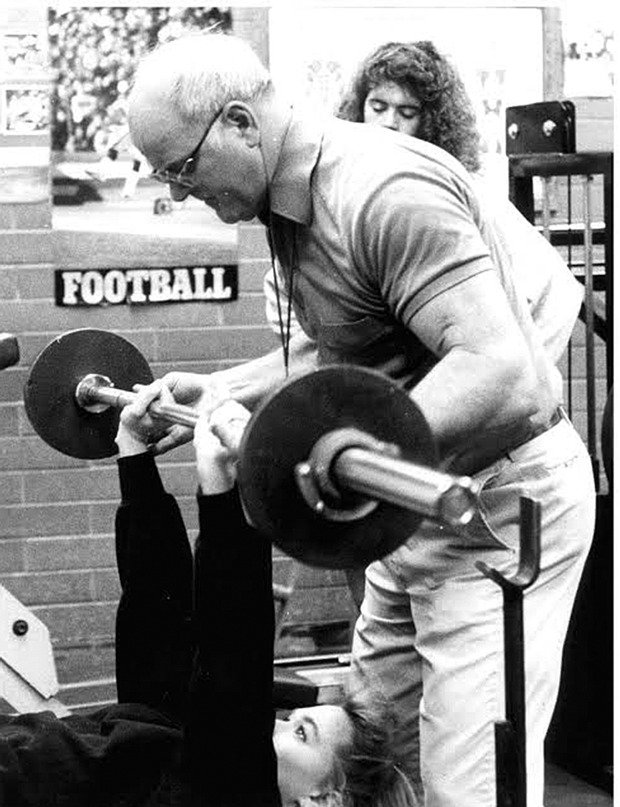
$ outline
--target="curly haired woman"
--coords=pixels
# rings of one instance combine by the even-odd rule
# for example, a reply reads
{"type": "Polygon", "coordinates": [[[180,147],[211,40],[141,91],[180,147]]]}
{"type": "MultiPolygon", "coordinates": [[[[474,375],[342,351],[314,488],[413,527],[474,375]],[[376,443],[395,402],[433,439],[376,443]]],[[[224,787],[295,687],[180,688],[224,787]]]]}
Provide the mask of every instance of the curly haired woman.
{"type": "Polygon", "coordinates": [[[429,40],[409,43],[390,42],[380,46],[362,61],[338,109],[338,117],[356,122],[375,123],[421,139],[439,146],[456,158],[472,173],[480,169],[480,140],[473,107],[460,76],[448,60],[439,53],[429,40]]]}

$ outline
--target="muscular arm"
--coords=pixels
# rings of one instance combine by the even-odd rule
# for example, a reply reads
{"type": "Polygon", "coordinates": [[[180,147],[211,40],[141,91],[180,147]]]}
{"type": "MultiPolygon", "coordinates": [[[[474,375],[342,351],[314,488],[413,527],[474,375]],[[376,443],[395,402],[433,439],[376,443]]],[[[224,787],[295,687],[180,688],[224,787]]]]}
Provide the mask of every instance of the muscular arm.
{"type": "MultiPolygon", "coordinates": [[[[214,379],[223,382],[229,390],[231,397],[251,409],[257,405],[265,397],[276,389],[285,379],[282,349],[280,348],[260,358],[214,373],[214,379]]],[[[291,337],[289,353],[289,377],[306,373],[316,369],[317,363],[315,344],[301,331],[291,337]]]]}
{"type": "MultiPolygon", "coordinates": [[[[251,409],[284,380],[284,363],[282,349],[277,349],[267,355],[216,374],[229,388],[234,399],[251,409]]],[[[291,337],[289,353],[289,374],[293,376],[312,371],[317,367],[316,345],[302,330],[293,312],[291,312],[291,337]]],[[[288,299],[286,285],[283,279],[280,279],[277,293],[272,270],[266,272],[263,282],[266,318],[275,335],[280,336],[280,312],[288,312],[288,299]],[[278,309],[278,296],[280,300],[280,309],[278,309]]]]}
{"type": "Polygon", "coordinates": [[[219,807],[280,807],[276,760],[272,741],[274,714],[272,702],[274,618],[271,566],[271,544],[247,525],[237,493],[235,489],[217,495],[199,497],[200,533],[196,548],[196,604],[198,655],[193,677],[190,716],[185,734],[193,789],[196,796],[207,793],[210,803],[219,807]],[[233,774],[241,762],[241,775],[233,774]]]}
{"type": "Polygon", "coordinates": [[[439,166],[431,172],[423,163],[418,173],[396,178],[382,188],[362,207],[363,248],[358,251],[359,264],[378,284],[389,310],[438,358],[435,365],[410,393],[425,415],[438,442],[443,459],[455,470],[468,471],[485,466],[508,446],[522,442],[530,428],[530,417],[537,413],[540,398],[546,406],[545,391],[538,393],[538,369],[531,346],[512,308],[483,234],[486,227],[473,192],[466,181],[439,166]]]}
{"type": "Polygon", "coordinates": [[[469,454],[474,441],[480,442],[480,435],[484,435],[484,451],[488,450],[491,456],[500,448],[510,442],[513,431],[519,432],[527,418],[537,410],[536,377],[528,347],[495,273],[489,270],[474,276],[428,302],[413,318],[411,327],[440,360],[410,394],[422,410],[438,441],[442,455],[456,456],[469,454]]]}

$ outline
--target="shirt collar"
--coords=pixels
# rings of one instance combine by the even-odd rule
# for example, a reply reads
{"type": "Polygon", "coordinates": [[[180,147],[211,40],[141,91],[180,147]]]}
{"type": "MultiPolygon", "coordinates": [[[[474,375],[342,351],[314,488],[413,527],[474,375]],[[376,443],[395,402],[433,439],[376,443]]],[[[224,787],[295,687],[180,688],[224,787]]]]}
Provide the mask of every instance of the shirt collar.
{"type": "Polygon", "coordinates": [[[300,115],[294,109],[283,140],[270,185],[270,207],[272,212],[283,217],[305,225],[311,224],[312,218],[311,175],[318,161],[323,137],[323,126],[308,117],[300,115]]]}

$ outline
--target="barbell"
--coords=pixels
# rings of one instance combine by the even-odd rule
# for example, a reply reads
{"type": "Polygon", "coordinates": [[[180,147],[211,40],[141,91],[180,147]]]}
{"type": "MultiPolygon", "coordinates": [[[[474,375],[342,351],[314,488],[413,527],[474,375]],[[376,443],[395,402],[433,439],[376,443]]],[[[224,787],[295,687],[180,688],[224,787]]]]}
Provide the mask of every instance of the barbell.
{"type": "MultiPolygon", "coordinates": [[[[238,466],[238,485],[248,520],[287,554],[309,564],[330,569],[362,566],[393,551],[413,534],[424,516],[458,527],[472,519],[477,507],[477,485],[468,477],[455,477],[437,470],[436,445],[424,416],[408,394],[391,380],[376,371],[349,365],[331,365],[286,382],[255,409],[242,437],[238,466]]],[[[34,429],[45,442],[66,455],[84,459],[96,459],[114,456],[120,409],[135,399],[135,393],[126,390],[137,383],[147,384],[154,380],[147,361],[131,342],[113,333],[91,328],[67,332],[51,342],[34,361],[24,391],[25,410],[34,429]]],[[[154,402],[148,411],[165,422],[194,426],[199,416],[194,409],[179,404],[154,402]]]]}

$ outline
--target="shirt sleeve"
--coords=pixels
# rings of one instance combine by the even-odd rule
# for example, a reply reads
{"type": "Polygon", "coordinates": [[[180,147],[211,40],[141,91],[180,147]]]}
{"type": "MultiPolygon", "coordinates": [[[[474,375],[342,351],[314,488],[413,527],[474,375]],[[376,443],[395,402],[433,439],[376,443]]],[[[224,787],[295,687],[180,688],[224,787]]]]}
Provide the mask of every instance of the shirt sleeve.
{"type": "Polygon", "coordinates": [[[142,703],[181,719],[184,713],[193,652],[192,621],[192,555],[182,517],[175,499],[164,490],[154,459],[149,453],[118,459],[118,465],[122,499],[116,515],[116,546],[118,569],[122,592],[117,613],[116,630],[116,665],[118,698],[120,702],[142,703]]]}
{"type": "Polygon", "coordinates": [[[462,182],[448,173],[429,174],[408,172],[393,175],[370,194],[360,211],[359,220],[360,236],[353,242],[357,244],[357,260],[363,271],[379,285],[381,294],[393,315],[408,327],[413,317],[430,300],[476,274],[493,269],[492,261],[476,220],[476,207],[472,196],[462,182]]]}
{"type": "Polygon", "coordinates": [[[274,726],[273,681],[274,614],[272,588],[271,544],[246,523],[237,490],[215,496],[199,497],[200,533],[196,546],[195,575],[197,640],[198,654],[192,682],[190,715],[186,731],[187,755],[191,770],[190,777],[198,805],[201,793],[207,794],[213,807],[278,807],[280,801],[277,783],[277,768],[272,739],[274,726]],[[239,776],[240,759],[243,772],[239,776]]]}
{"type": "Polygon", "coordinates": [[[50,712],[8,716],[0,715],[0,804],[4,807],[84,807],[88,805],[114,805],[145,804],[150,794],[157,790],[165,771],[170,768],[181,746],[180,729],[159,713],[142,705],[123,706],[115,705],[89,716],[73,715],[62,720],[50,712]]]}

